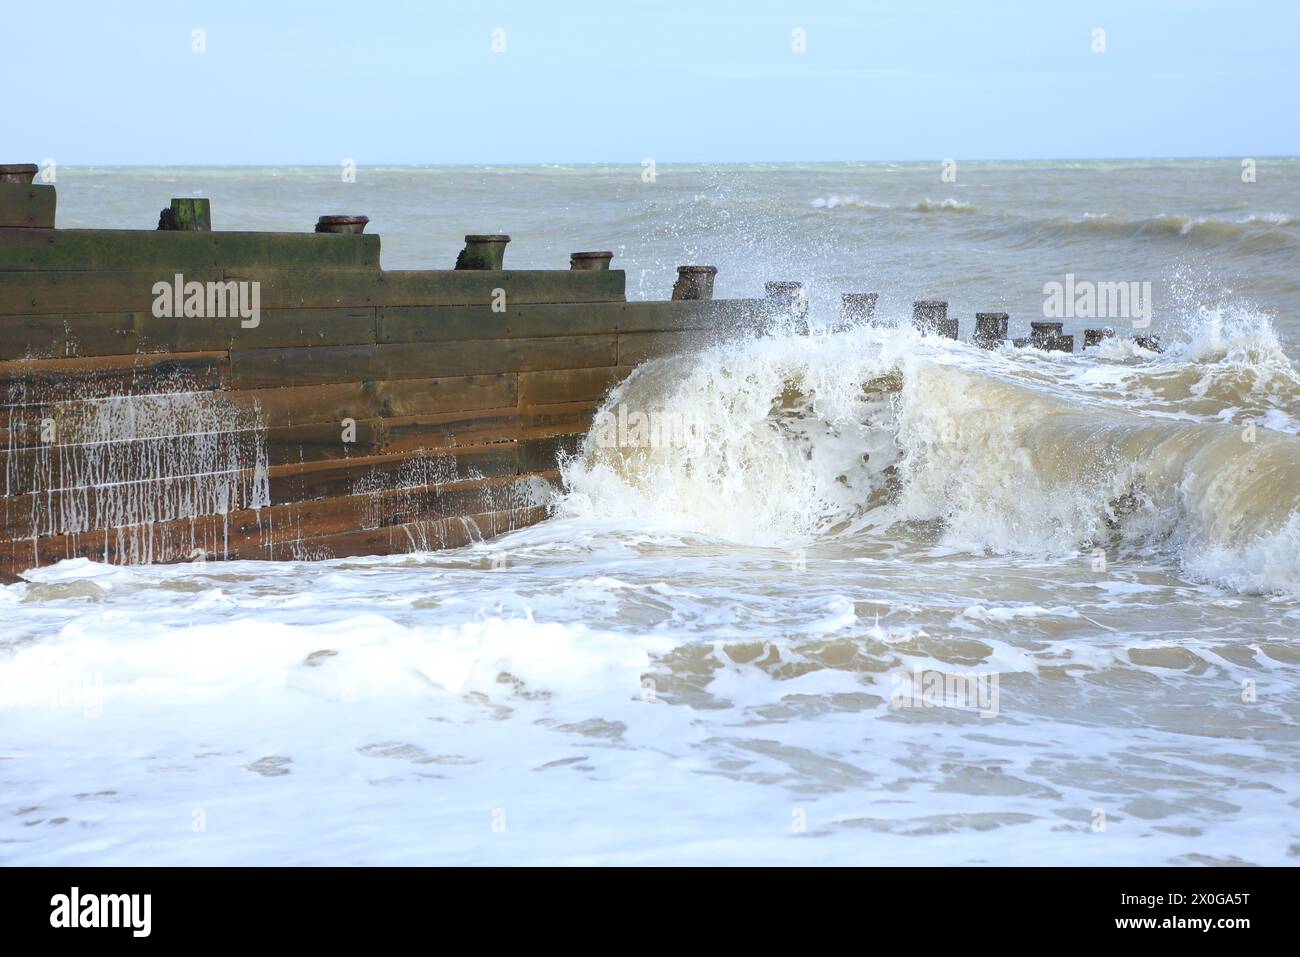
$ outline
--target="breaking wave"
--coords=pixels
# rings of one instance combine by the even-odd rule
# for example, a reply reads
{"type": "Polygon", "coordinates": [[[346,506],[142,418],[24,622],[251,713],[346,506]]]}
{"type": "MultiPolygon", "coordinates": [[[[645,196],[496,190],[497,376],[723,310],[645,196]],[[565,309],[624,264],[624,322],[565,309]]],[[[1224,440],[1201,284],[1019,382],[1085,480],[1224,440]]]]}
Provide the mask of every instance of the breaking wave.
{"type": "Polygon", "coordinates": [[[1268,253],[1280,249],[1292,250],[1300,241],[1295,229],[1300,226],[1300,216],[1279,212],[1255,213],[1229,218],[1167,214],[1133,217],[1107,213],[1085,213],[1081,215],[1037,216],[1011,209],[989,208],[953,198],[933,199],[928,197],[909,203],[892,204],[851,194],[814,197],[808,207],[818,210],[863,210],[875,213],[951,213],[972,214],[981,225],[1027,241],[1066,243],[1090,239],[1157,239],[1178,240],[1196,247],[1233,246],[1244,252],[1268,253]]]}
{"type": "Polygon", "coordinates": [[[841,208],[846,209],[864,209],[882,212],[897,209],[912,212],[976,212],[976,207],[967,202],[951,198],[936,200],[927,198],[897,207],[890,204],[874,201],[855,195],[832,195],[814,198],[809,204],[810,208],[832,210],[841,208]]]}
{"type": "Polygon", "coordinates": [[[1131,218],[1106,213],[1102,214],[1086,214],[1080,218],[1061,217],[1030,221],[1037,235],[1064,238],[1082,235],[1146,238],[1182,237],[1198,245],[1209,245],[1246,243],[1253,246],[1290,245],[1296,243],[1296,236],[1284,228],[1300,224],[1300,219],[1280,214],[1251,215],[1235,219],[1225,219],[1165,214],[1146,217],[1131,218]]]}
{"type": "Polygon", "coordinates": [[[962,213],[975,212],[976,208],[970,203],[950,198],[936,201],[927,198],[914,203],[908,207],[911,212],[957,212],[962,213]]]}
{"type": "Polygon", "coordinates": [[[931,529],[944,545],[967,550],[1062,557],[1136,550],[1176,562],[1187,576],[1245,592],[1300,592],[1300,379],[1285,357],[1266,318],[1207,315],[1163,355],[1153,358],[1120,339],[1078,356],[1051,355],[1006,347],[994,353],[893,328],[860,327],[827,335],[779,335],[726,343],[696,354],[655,360],[642,366],[610,394],[579,455],[563,463],[568,492],[560,507],[568,514],[636,518],[748,544],[789,547],[828,537],[890,535],[899,530],[931,529]]]}

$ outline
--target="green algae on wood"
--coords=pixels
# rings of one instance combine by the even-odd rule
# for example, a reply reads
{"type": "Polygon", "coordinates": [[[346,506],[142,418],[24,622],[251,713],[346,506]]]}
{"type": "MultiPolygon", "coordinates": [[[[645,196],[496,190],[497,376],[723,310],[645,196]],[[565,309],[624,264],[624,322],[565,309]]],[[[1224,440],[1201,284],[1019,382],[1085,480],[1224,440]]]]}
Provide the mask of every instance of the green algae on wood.
{"type": "Polygon", "coordinates": [[[157,230],[170,231],[211,231],[211,213],[210,200],[206,198],[173,198],[169,207],[161,211],[157,230]]]}

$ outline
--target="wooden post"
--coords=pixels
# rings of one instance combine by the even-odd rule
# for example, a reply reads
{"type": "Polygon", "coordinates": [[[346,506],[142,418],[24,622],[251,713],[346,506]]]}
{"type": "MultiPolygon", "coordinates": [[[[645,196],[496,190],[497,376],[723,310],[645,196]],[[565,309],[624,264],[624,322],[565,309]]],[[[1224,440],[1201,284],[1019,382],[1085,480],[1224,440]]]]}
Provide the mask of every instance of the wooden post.
{"type": "Polygon", "coordinates": [[[458,270],[502,270],[505,248],[510,241],[510,236],[503,234],[471,234],[465,236],[465,246],[458,256],[455,267],[458,270]]]}
{"type": "Polygon", "coordinates": [[[318,218],[315,228],[315,232],[320,233],[347,234],[361,234],[370,220],[367,215],[324,215],[318,218]]]}
{"type": "Polygon", "coordinates": [[[1007,340],[1009,321],[1009,315],[1004,312],[980,312],[975,314],[975,328],[972,342],[983,348],[996,348],[1007,340]]]}
{"type": "Polygon", "coordinates": [[[779,311],[787,313],[797,318],[803,318],[807,316],[808,310],[807,298],[801,282],[793,281],[774,281],[765,283],[765,292],[768,299],[779,311]]]}
{"type": "Polygon", "coordinates": [[[32,184],[39,167],[34,164],[2,164],[0,168],[0,182],[24,185],[32,184]]]}
{"type": "Polygon", "coordinates": [[[1133,340],[1141,348],[1160,353],[1164,351],[1158,336],[1136,336],[1133,340]]]}
{"type": "Polygon", "coordinates": [[[1109,327],[1101,328],[1085,329],[1084,334],[1084,347],[1087,348],[1100,345],[1102,341],[1115,335],[1115,330],[1109,327]]]}
{"type": "Polygon", "coordinates": [[[675,300],[711,300],[713,296],[713,289],[717,268],[713,266],[682,265],[678,267],[678,278],[673,288],[671,298],[675,300]]]}
{"type": "Polygon", "coordinates": [[[1030,339],[1035,340],[1048,339],[1052,337],[1062,335],[1063,331],[1063,323],[1059,322],[1035,321],[1031,321],[1030,326],[1031,332],[1030,339]]]}
{"type": "Polygon", "coordinates": [[[211,231],[211,219],[210,200],[206,198],[172,198],[170,207],[161,211],[157,230],[194,231],[211,231]]]}
{"type": "Polygon", "coordinates": [[[614,254],[609,251],[584,251],[572,253],[570,259],[570,269],[574,271],[608,271],[614,254]]]}
{"type": "Polygon", "coordinates": [[[958,320],[947,318],[948,302],[936,300],[920,300],[914,302],[913,317],[913,326],[926,334],[934,334],[953,339],[958,339],[958,320]]]}
{"type": "Polygon", "coordinates": [[[874,320],[875,309],[878,299],[878,293],[871,292],[867,293],[842,293],[841,310],[840,316],[843,322],[849,324],[864,323],[871,324],[874,320]]]}
{"type": "Polygon", "coordinates": [[[1058,351],[1072,353],[1074,345],[1074,335],[1063,335],[1063,323],[1059,322],[1034,321],[1030,323],[1032,333],[1028,339],[1017,339],[1014,344],[1018,347],[1028,346],[1048,351],[1058,351]]]}

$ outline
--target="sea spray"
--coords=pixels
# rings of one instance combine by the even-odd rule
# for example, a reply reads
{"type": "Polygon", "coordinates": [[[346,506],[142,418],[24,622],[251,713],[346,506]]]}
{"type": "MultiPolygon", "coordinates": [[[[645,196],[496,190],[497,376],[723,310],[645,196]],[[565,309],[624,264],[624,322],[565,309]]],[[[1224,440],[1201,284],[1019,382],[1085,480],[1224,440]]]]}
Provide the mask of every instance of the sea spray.
{"type": "Polygon", "coordinates": [[[1263,400],[1250,389],[1295,374],[1269,342],[1266,324],[1244,334],[1259,340],[1259,350],[1211,349],[1196,338],[1156,364],[1122,366],[1125,393],[1108,395],[1087,387],[1090,370],[1111,361],[1090,356],[1053,359],[1012,350],[989,355],[898,329],[859,328],[826,336],[785,335],[725,344],[692,356],[659,360],[642,367],[610,395],[605,409],[651,409],[698,426],[692,443],[615,445],[590,434],[580,456],[565,463],[564,514],[636,517],[748,544],[777,546],[851,535],[885,535],[897,522],[939,522],[949,546],[996,553],[1059,556],[1107,544],[1146,549],[1175,561],[1190,575],[1242,590],[1300,590],[1300,561],[1292,520],[1300,501],[1300,439],[1284,432],[1171,410],[1147,397],[1172,375],[1203,381],[1231,373],[1241,404],[1263,400]]]}

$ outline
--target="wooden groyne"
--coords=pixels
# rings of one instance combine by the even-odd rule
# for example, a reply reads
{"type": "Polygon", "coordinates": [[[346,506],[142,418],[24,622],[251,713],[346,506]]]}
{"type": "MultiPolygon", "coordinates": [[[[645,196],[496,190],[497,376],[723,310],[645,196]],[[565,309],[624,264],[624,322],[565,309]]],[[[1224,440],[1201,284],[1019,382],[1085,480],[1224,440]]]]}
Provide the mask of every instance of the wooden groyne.
{"type": "Polygon", "coordinates": [[[711,301],[712,270],[689,271],[691,288],[669,302],[627,302],[624,271],[610,268],[611,252],[574,252],[569,270],[502,269],[507,236],[469,236],[457,269],[383,271],[379,236],[365,233],[364,217],[322,217],[313,233],[210,232],[208,201],[177,200],[162,213],[158,230],[67,230],[54,228],[55,188],[22,181],[9,169],[0,186],[0,400],[5,498],[0,524],[0,573],[10,579],[27,568],[78,555],[109,562],[342,557],[454,546],[533,523],[545,516],[546,487],[556,482],[558,454],[576,449],[606,391],[640,362],[757,322],[772,308],[765,300],[711,301]]]}
{"type": "MultiPolygon", "coordinates": [[[[208,199],[177,198],[159,214],[156,230],[57,229],[55,187],[33,183],[36,166],[0,166],[0,424],[5,499],[0,521],[0,579],[11,580],[28,568],[78,556],[116,564],[235,559],[319,559],[453,547],[525,526],[544,518],[560,455],[575,452],[606,392],[644,360],[769,326],[780,315],[801,322],[809,310],[801,283],[768,282],[764,298],[715,301],[713,266],[681,266],[669,301],[629,302],[609,251],[574,251],[567,270],[505,269],[508,235],[468,235],[453,270],[382,270],[379,236],[365,232],[366,216],[324,215],[304,233],[213,231],[208,199]]],[[[959,328],[942,301],[922,301],[913,319],[926,333],[956,337],[959,328]]],[[[975,341],[994,346],[1007,338],[1006,314],[978,314],[975,341]]],[[[845,294],[844,319],[874,322],[876,293],[845,294]]],[[[1033,331],[1028,346],[1065,348],[1059,329],[1033,331]]]]}

